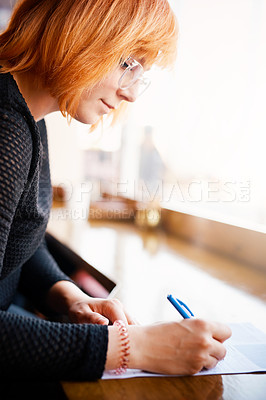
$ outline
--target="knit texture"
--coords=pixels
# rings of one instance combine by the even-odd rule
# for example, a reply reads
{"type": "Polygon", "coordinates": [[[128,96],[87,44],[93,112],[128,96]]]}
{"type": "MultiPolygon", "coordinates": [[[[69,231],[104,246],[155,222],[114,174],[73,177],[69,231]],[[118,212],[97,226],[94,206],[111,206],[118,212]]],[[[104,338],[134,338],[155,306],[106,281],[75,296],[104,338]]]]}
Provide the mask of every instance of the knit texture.
{"type": "Polygon", "coordinates": [[[36,124],[12,76],[0,73],[0,338],[0,377],[37,377],[42,378],[94,380],[102,376],[106,357],[108,334],[107,327],[85,324],[71,324],[54,322],[12,314],[7,311],[18,288],[41,310],[45,307],[44,300],[48,290],[58,280],[70,280],[60,269],[47,249],[44,236],[49,216],[52,198],[46,128],[44,121],[36,124]]]}

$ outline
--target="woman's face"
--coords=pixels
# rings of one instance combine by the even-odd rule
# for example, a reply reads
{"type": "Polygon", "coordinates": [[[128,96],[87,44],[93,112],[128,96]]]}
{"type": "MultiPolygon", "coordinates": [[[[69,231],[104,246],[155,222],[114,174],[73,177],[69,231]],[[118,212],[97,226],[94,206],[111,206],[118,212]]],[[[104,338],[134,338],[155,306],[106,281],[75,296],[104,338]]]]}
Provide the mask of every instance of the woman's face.
{"type": "Polygon", "coordinates": [[[100,83],[89,90],[84,90],[75,117],[75,119],[84,124],[95,124],[104,114],[108,114],[112,109],[116,109],[118,107],[122,100],[129,102],[134,102],[137,97],[137,87],[135,85],[125,90],[120,89],[118,82],[123,72],[123,68],[119,67],[100,83]]]}

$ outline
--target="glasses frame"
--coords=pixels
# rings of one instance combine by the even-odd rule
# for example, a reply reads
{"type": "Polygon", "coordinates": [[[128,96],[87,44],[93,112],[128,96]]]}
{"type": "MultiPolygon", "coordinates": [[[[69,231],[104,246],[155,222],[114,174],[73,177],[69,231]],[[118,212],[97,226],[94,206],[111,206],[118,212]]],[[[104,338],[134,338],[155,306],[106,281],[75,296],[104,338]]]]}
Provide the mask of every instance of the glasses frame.
{"type": "Polygon", "coordinates": [[[142,91],[137,95],[139,96],[145,92],[150,85],[151,82],[149,78],[144,76],[145,71],[144,70],[143,66],[136,60],[132,57],[131,56],[124,59],[126,60],[121,60],[120,65],[121,68],[125,68],[125,69],[118,81],[119,88],[122,90],[126,90],[130,88],[135,85],[137,81],[140,81],[143,85],[142,91]],[[140,67],[141,72],[139,76],[134,80],[131,81],[129,85],[125,86],[122,86],[121,83],[124,77],[127,73],[127,72],[132,70],[135,67],[140,67]],[[129,65],[126,68],[123,66],[125,63],[129,65]]]}

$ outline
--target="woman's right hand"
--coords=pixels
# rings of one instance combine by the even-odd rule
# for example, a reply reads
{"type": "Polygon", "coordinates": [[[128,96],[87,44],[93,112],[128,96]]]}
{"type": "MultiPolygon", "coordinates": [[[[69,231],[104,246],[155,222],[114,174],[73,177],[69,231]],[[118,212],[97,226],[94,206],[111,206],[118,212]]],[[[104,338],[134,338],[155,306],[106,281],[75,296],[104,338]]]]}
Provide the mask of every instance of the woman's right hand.
{"type": "MultiPolygon", "coordinates": [[[[128,326],[130,342],[130,347],[129,368],[135,368],[157,373],[191,375],[196,373],[205,368],[209,369],[214,367],[221,360],[225,357],[226,349],[222,343],[231,336],[231,331],[229,327],[223,324],[196,319],[192,318],[183,320],[179,322],[160,323],[147,326],[128,326]]],[[[109,369],[108,364],[112,351],[112,337],[114,334],[111,330],[107,356],[107,363],[106,368],[109,369]]],[[[119,346],[119,342],[115,339],[115,346],[119,346]]]]}

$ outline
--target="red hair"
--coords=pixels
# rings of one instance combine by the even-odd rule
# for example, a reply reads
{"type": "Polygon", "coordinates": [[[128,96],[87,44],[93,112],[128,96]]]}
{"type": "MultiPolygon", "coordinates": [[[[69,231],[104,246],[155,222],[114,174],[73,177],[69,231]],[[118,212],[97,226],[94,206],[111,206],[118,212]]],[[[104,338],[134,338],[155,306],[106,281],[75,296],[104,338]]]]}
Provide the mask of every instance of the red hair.
{"type": "Polygon", "coordinates": [[[176,53],[177,31],[177,22],[167,0],[44,0],[20,0],[15,7],[8,27],[0,36],[0,59],[4,66],[1,72],[22,72],[29,71],[35,75],[40,83],[50,91],[51,95],[57,98],[61,112],[65,115],[74,116],[81,94],[85,88],[92,87],[118,66],[121,57],[131,55],[140,58],[145,58],[145,63],[149,65],[156,64],[163,67],[173,63],[176,53]]]}

